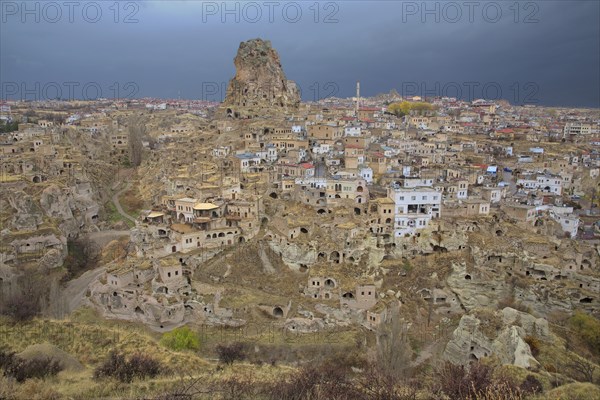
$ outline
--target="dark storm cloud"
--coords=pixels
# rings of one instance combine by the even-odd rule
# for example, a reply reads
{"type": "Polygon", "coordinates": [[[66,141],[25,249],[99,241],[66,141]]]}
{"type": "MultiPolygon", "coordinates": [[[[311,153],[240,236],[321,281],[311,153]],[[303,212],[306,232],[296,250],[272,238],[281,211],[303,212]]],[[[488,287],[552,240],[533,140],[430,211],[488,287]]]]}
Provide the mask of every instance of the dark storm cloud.
{"type": "MultiPolygon", "coordinates": [[[[503,97],[513,102],[522,102],[524,98],[548,105],[600,106],[600,6],[598,1],[544,1],[520,2],[517,13],[513,1],[477,2],[471,20],[464,2],[421,2],[374,1],[320,2],[317,15],[313,2],[296,2],[303,14],[296,23],[291,22],[296,16],[293,7],[282,13],[286,3],[278,3],[270,19],[266,2],[256,2],[262,13],[260,18],[242,3],[227,3],[230,14],[225,14],[222,2],[168,2],[152,1],[121,3],[118,16],[110,7],[114,2],[101,2],[102,17],[95,23],[88,22],[96,16],[75,11],[72,23],[64,11],[56,23],[49,22],[54,16],[49,7],[43,15],[44,2],[40,2],[39,22],[31,15],[22,15],[23,9],[16,12],[2,0],[2,21],[0,29],[0,82],[25,82],[28,89],[51,82],[99,83],[105,97],[113,97],[115,82],[120,89],[128,82],[135,82],[139,88],[136,96],[200,98],[221,99],[224,86],[235,72],[232,61],[240,41],[256,37],[269,38],[279,52],[288,78],[296,80],[302,89],[304,100],[311,100],[329,95],[352,96],[357,79],[361,81],[363,95],[372,95],[392,89],[419,94],[455,94],[454,87],[462,88],[462,96],[484,97],[486,87],[488,97],[494,97],[499,86],[503,97]],[[454,21],[453,7],[459,8],[463,15],[454,21]],[[132,12],[138,23],[123,23],[132,12]],[[495,22],[497,8],[503,15],[495,22]],[[420,13],[425,7],[433,13],[420,13]]],[[[24,96],[20,91],[14,97],[24,96]]]]}

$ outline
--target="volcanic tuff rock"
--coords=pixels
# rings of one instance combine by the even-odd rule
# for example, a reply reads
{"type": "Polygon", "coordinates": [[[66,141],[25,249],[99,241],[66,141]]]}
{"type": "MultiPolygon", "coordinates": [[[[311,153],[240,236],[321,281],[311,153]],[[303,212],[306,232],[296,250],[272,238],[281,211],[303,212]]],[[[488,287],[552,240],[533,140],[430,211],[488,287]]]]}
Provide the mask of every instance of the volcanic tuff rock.
{"type": "Polygon", "coordinates": [[[297,109],[300,103],[300,93],[294,81],[287,80],[283,71],[278,53],[271,47],[271,42],[260,39],[253,39],[241,43],[234,61],[236,68],[236,75],[229,83],[224,104],[226,106],[228,115],[236,117],[251,115],[252,111],[263,109],[278,109],[284,111],[297,109]]]}
{"type": "Polygon", "coordinates": [[[529,314],[509,308],[506,308],[495,313],[489,312],[481,314],[488,317],[483,320],[481,316],[470,314],[463,315],[458,326],[447,345],[443,355],[445,359],[457,364],[466,364],[473,360],[494,355],[504,364],[510,364],[525,368],[535,368],[540,364],[533,356],[529,346],[524,339],[527,335],[538,335],[543,338],[549,338],[549,333],[547,321],[541,318],[537,319],[529,314]]]}

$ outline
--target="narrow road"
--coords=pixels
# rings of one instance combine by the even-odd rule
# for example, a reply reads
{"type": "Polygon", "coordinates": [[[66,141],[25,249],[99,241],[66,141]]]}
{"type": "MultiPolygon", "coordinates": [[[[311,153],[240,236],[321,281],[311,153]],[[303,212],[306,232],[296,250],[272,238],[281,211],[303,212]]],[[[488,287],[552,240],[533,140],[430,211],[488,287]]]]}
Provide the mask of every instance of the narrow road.
{"type": "Polygon", "coordinates": [[[507,182],[509,183],[509,187],[510,193],[506,194],[508,198],[508,195],[514,195],[517,191],[517,187],[516,182],[512,173],[511,172],[503,171],[503,181],[507,182]]]}
{"type": "MultiPolygon", "coordinates": [[[[105,272],[105,267],[101,266],[92,270],[87,271],[77,278],[70,281],[60,290],[58,298],[55,302],[54,306],[51,307],[52,313],[55,318],[62,318],[72,312],[80,306],[85,297],[89,285],[100,277],[105,272]]],[[[87,239],[96,244],[98,248],[102,248],[111,241],[123,237],[129,236],[130,231],[125,231],[109,230],[90,233],[87,235],[87,239]]]]}
{"type": "Polygon", "coordinates": [[[128,181],[124,188],[115,193],[112,197],[112,201],[116,208],[119,213],[120,214],[125,218],[129,220],[134,223],[136,222],[136,219],[125,212],[122,207],[119,201],[119,196],[125,192],[129,189],[131,185],[131,181],[128,181]]]}
{"type": "Polygon", "coordinates": [[[60,294],[60,299],[58,304],[62,304],[64,307],[63,311],[68,314],[75,310],[78,307],[85,296],[87,289],[90,284],[101,276],[105,269],[105,267],[103,266],[86,272],[79,277],[69,282],[60,294]]]}

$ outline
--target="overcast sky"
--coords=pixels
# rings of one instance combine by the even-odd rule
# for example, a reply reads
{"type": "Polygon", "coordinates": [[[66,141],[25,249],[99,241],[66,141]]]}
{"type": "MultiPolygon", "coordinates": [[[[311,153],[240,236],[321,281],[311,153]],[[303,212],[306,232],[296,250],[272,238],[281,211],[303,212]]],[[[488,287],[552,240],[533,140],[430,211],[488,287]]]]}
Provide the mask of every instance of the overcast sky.
{"type": "Polygon", "coordinates": [[[59,89],[61,97],[94,98],[100,90],[103,97],[150,97],[222,100],[226,83],[235,73],[233,60],[240,42],[257,37],[270,40],[279,53],[287,77],[297,82],[306,101],[333,95],[344,97],[354,95],[356,81],[361,81],[361,95],[369,96],[395,89],[404,94],[460,96],[465,99],[502,97],[516,104],[529,103],[542,105],[600,107],[600,1],[521,1],[516,8],[514,1],[458,1],[454,2],[418,1],[324,1],[270,2],[220,2],[182,1],[121,1],[116,8],[114,1],[77,2],[65,5],[65,0],[30,2],[0,0],[0,75],[2,98],[55,98],[59,89]]]}

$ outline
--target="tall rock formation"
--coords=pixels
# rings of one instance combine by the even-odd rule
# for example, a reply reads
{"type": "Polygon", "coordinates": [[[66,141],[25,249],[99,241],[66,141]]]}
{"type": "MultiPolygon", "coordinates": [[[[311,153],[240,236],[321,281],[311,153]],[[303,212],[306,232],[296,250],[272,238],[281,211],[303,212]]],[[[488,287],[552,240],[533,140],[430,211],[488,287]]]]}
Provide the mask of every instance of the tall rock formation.
{"type": "Polygon", "coordinates": [[[260,39],[253,39],[241,43],[234,61],[236,68],[236,75],[229,83],[225,100],[223,105],[228,116],[239,118],[251,117],[262,114],[268,111],[273,112],[286,112],[296,110],[300,103],[300,94],[295,82],[286,79],[277,51],[271,47],[271,42],[260,39]]]}

